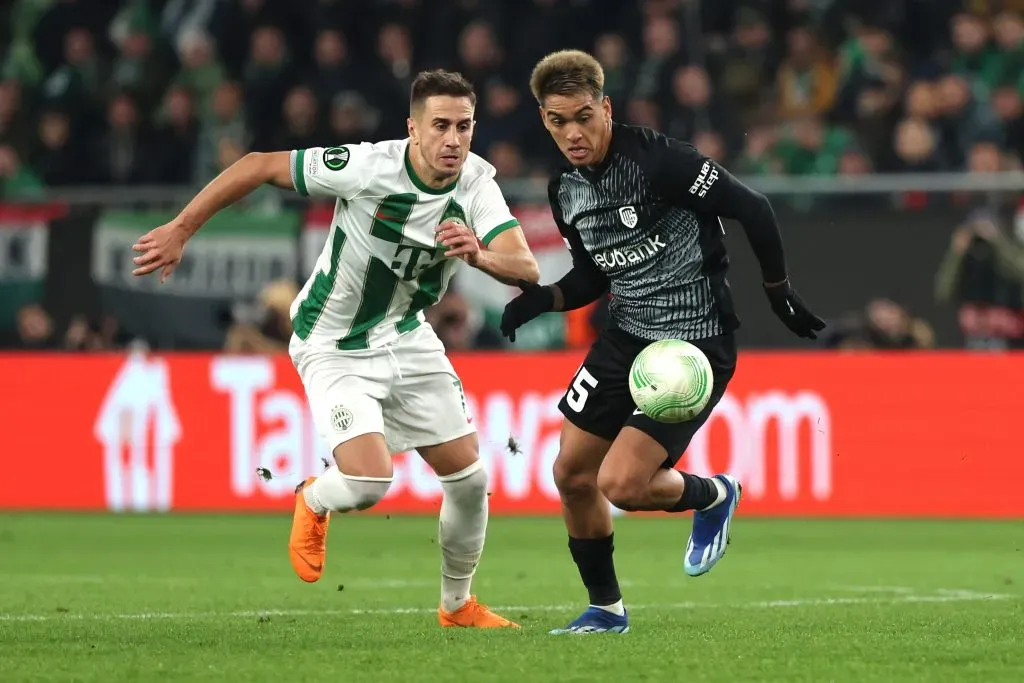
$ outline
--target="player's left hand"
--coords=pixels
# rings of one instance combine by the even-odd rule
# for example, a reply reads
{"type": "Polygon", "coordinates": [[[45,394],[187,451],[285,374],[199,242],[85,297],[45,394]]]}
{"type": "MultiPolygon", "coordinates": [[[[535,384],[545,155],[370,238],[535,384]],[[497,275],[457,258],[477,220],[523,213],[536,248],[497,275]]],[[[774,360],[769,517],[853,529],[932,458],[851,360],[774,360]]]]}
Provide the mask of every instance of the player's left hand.
{"type": "Polygon", "coordinates": [[[798,336],[809,339],[817,339],[817,332],[825,329],[825,322],[810,311],[797,294],[788,279],[780,283],[763,285],[773,311],[792,332],[798,336]]]}
{"type": "Polygon", "coordinates": [[[480,243],[476,235],[470,227],[458,221],[448,220],[440,224],[435,231],[438,244],[446,248],[446,256],[460,258],[470,265],[476,264],[480,254],[480,243]]]}

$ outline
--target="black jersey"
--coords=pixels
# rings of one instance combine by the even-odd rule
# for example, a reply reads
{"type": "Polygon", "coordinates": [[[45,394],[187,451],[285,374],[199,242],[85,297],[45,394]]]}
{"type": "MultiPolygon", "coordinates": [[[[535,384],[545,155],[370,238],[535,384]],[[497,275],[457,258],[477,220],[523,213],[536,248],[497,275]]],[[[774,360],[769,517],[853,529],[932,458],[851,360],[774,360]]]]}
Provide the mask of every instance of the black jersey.
{"type": "Polygon", "coordinates": [[[693,146],[642,127],[614,124],[608,152],[599,167],[565,169],[549,184],[549,199],[555,220],[572,254],[575,277],[585,276],[593,292],[611,290],[610,321],[616,328],[649,341],[668,338],[701,339],[732,331],[738,324],[725,275],[728,265],[721,216],[740,218],[760,259],[767,280],[786,278],[780,238],[768,200],[736,181],[725,169],[699,153],[693,146]]]}

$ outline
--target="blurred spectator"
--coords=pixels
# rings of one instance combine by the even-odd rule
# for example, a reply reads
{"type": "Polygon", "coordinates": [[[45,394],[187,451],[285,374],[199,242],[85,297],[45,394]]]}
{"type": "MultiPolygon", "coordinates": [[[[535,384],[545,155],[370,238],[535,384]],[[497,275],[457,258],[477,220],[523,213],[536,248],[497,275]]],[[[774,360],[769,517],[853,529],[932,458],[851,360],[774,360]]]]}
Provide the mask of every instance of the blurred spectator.
{"type": "Polygon", "coordinates": [[[745,138],[745,144],[735,165],[737,173],[760,175],[775,175],[783,172],[783,163],[774,153],[774,149],[779,137],[778,131],[774,126],[759,124],[749,130],[745,138]]]}
{"type": "Polygon", "coordinates": [[[704,155],[719,163],[728,165],[728,156],[724,140],[720,134],[711,130],[705,130],[696,134],[692,139],[692,144],[704,155]]]}
{"type": "Polygon", "coordinates": [[[902,172],[924,172],[946,170],[948,164],[939,146],[935,129],[923,119],[914,117],[902,120],[897,126],[894,136],[894,147],[896,159],[895,170],[902,172]]]}
{"type": "Polygon", "coordinates": [[[686,65],[677,69],[673,75],[671,86],[672,101],[664,110],[670,112],[664,125],[664,133],[685,140],[692,140],[700,132],[713,128],[723,135],[729,150],[740,144],[739,131],[735,123],[734,107],[714,92],[707,72],[699,65],[686,65]]]}
{"type": "Polygon", "coordinates": [[[992,92],[992,106],[994,113],[998,120],[1003,132],[1006,150],[1020,159],[1024,157],[1024,114],[1024,108],[1022,108],[1021,92],[1016,85],[1004,85],[992,92]]]}
{"type": "Polygon", "coordinates": [[[94,180],[95,174],[88,162],[92,160],[80,140],[72,136],[71,123],[67,114],[57,109],[51,109],[43,112],[39,120],[32,157],[34,168],[48,186],[62,186],[78,184],[86,184],[94,180]]]}
{"type": "Polygon", "coordinates": [[[277,27],[262,26],[253,31],[249,59],[244,72],[244,95],[248,125],[254,136],[256,149],[267,152],[273,148],[272,141],[282,121],[281,104],[284,100],[292,77],[289,58],[283,35],[277,27]]]}
{"type": "MultiPolygon", "coordinates": [[[[378,61],[373,70],[376,84],[373,93],[373,101],[367,101],[366,95],[360,93],[358,97],[368,104],[383,112],[404,112],[408,111],[409,88],[414,77],[412,36],[408,28],[398,23],[390,23],[383,26],[378,33],[376,49],[378,61]]],[[[378,134],[387,137],[404,137],[407,133],[404,120],[399,117],[386,116],[381,119],[378,134]]]]}
{"type": "Polygon", "coordinates": [[[605,73],[605,94],[609,96],[614,104],[624,104],[627,100],[628,94],[635,77],[635,65],[629,51],[629,47],[623,35],[613,33],[599,35],[594,44],[594,55],[602,65],[605,73]]]}
{"type": "Polygon", "coordinates": [[[21,155],[27,155],[30,150],[28,142],[31,137],[32,124],[30,110],[23,101],[24,89],[18,81],[10,79],[0,82],[0,144],[10,145],[21,155]]]}
{"type": "Polygon", "coordinates": [[[16,338],[15,347],[21,350],[48,350],[58,348],[60,343],[56,338],[54,321],[40,304],[30,304],[19,309],[16,315],[16,338]]]}
{"type": "Polygon", "coordinates": [[[635,83],[631,96],[642,99],[656,99],[659,93],[665,92],[672,73],[678,63],[682,61],[680,54],[679,26],[672,18],[657,16],[648,19],[644,25],[643,34],[644,51],[638,66],[635,83]]]}
{"type": "Polygon", "coordinates": [[[976,143],[1001,140],[1002,133],[999,123],[988,102],[980,97],[982,91],[974,89],[964,77],[952,73],[941,78],[938,83],[938,115],[937,124],[943,154],[955,168],[963,169],[966,165],[968,149],[976,143]]]}
{"type": "Polygon", "coordinates": [[[196,161],[195,157],[199,132],[199,126],[190,92],[183,86],[174,86],[166,92],[162,109],[157,117],[158,124],[153,132],[144,174],[147,182],[157,183],[164,182],[185,185],[194,183],[196,172],[196,161]]]}
{"type": "Polygon", "coordinates": [[[486,158],[495,167],[498,178],[511,178],[524,176],[525,166],[524,161],[517,146],[509,142],[497,141],[488,148],[486,158]]]}
{"type": "Polygon", "coordinates": [[[825,341],[826,347],[844,350],[870,349],[885,351],[929,349],[934,346],[934,332],[926,322],[910,315],[902,306],[888,299],[876,299],[869,302],[863,311],[844,316],[831,326],[825,341]]]}
{"type": "Polygon", "coordinates": [[[314,57],[315,71],[310,83],[321,107],[326,108],[333,97],[343,90],[356,89],[365,89],[371,85],[363,76],[362,72],[354,66],[351,60],[347,42],[341,30],[325,29],[318,33],[315,40],[314,57]]]}
{"type": "Polygon", "coordinates": [[[852,141],[851,137],[845,130],[828,126],[818,119],[810,116],[796,120],[785,128],[774,149],[774,153],[781,162],[781,167],[785,173],[797,175],[833,175],[837,172],[840,158],[852,141]]]}
{"type": "Polygon", "coordinates": [[[626,114],[626,119],[630,124],[649,127],[657,130],[661,130],[661,110],[657,103],[648,99],[634,99],[629,101],[626,114]]]}
{"type": "Polygon", "coordinates": [[[766,99],[765,94],[773,80],[778,58],[770,27],[762,14],[752,7],[743,7],[736,11],[735,27],[727,44],[721,52],[712,56],[712,63],[717,74],[716,85],[723,95],[733,102],[741,116],[755,115],[764,108],[766,99]]]}
{"type": "MultiPolygon", "coordinates": [[[[344,91],[335,96],[331,105],[329,127],[329,137],[342,143],[376,139],[381,136],[381,117],[380,112],[369,105],[363,95],[354,91],[344,91]]],[[[404,119],[396,117],[392,125],[397,126],[398,122],[404,123],[404,119]]]]}
{"type": "Polygon", "coordinates": [[[33,303],[21,307],[16,314],[16,325],[13,337],[0,346],[25,351],[100,351],[113,349],[123,345],[126,339],[121,333],[118,322],[108,315],[98,322],[90,321],[85,315],[73,315],[62,335],[53,318],[40,303],[33,303]]]}
{"type": "Polygon", "coordinates": [[[208,34],[198,29],[185,30],[178,38],[176,45],[181,67],[174,84],[183,86],[189,90],[200,111],[204,113],[209,110],[214,93],[225,78],[225,70],[217,58],[215,45],[208,34]]]}
{"type": "Polygon", "coordinates": [[[147,111],[156,105],[169,76],[166,61],[156,51],[153,38],[155,20],[146,9],[146,3],[129,2],[111,24],[109,33],[118,53],[114,60],[108,85],[115,92],[128,90],[135,93],[142,108],[147,111]]]}
{"type": "Polygon", "coordinates": [[[260,292],[257,305],[251,311],[244,311],[229,328],[225,341],[224,350],[230,353],[279,353],[286,350],[293,331],[289,311],[292,303],[298,294],[298,289],[292,281],[279,280],[270,283],[260,292]]]}
{"type": "Polygon", "coordinates": [[[0,199],[27,200],[39,198],[43,191],[43,184],[39,177],[22,163],[16,150],[8,145],[0,145],[0,199]]]}
{"type": "MultiPolygon", "coordinates": [[[[474,144],[480,144],[480,149],[485,149],[495,142],[509,142],[517,146],[522,145],[531,132],[536,132],[540,127],[539,118],[534,107],[524,107],[519,90],[502,80],[493,79],[483,88],[482,101],[478,102],[476,118],[477,125],[474,131],[474,144]]],[[[539,153],[543,159],[551,146],[543,146],[539,153]]]]}
{"type": "Polygon", "coordinates": [[[960,327],[967,348],[1024,348],[1024,238],[1024,229],[1016,230],[1015,236],[1008,235],[1000,228],[995,215],[985,209],[973,213],[967,222],[954,230],[948,251],[939,266],[935,282],[936,299],[957,306],[960,327]]]}
{"type": "Polygon", "coordinates": [[[458,69],[467,79],[481,87],[485,84],[489,76],[499,71],[503,60],[503,55],[491,25],[484,21],[474,21],[465,27],[459,35],[458,46],[458,69]]]}
{"type": "Polygon", "coordinates": [[[143,182],[146,167],[152,161],[146,158],[147,142],[134,99],[125,92],[113,98],[108,108],[106,131],[95,140],[95,149],[92,157],[96,166],[96,182],[120,185],[137,184],[143,182]]]}
{"type": "Polygon", "coordinates": [[[283,108],[283,122],[282,131],[276,136],[271,148],[280,150],[303,149],[319,145],[324,142],[324,136],[319,126],[317,101],[312,91],[307,86],[298,86],[291,90],[284,101],[283,108]]]}
{"type": "Polygon", "coordinates": [[[437,304],[426,310],[425,317],[432,326],[448,352],[471,349],[495,349],[503,347],[503,340],[496,331],[484,326],[463,296],[453,286],[437,304]]]}
{"type": "Polygon", "coordinates": [[[818,42],[809,26],[797,26],[789,31],[787,37],[788,53],[779,70],[778,76],[779,98],[779,115],[788,119],[825,114],[830,109],[835,99],[837,87],[837,74],[833,60],[818,42]]]}
{"type": "Polygon", "coordinates": [[[52,72],[45,82],[43,88],[45,98],[51,102],[56,102],[74,111],[88,111],[101,102],[101,86],[107,79],[104,67],[96,53],[93,35],[86,28],[73,28],[66,35],[64,42],[64,59],[62,64],[52,72]]]}
{"type": "Polygon", "coordinates": [[[219,148],[222,140],[227,139],[240,147],[248,147],[251,141],[244,115],[242,94],[240,84],[233,82],[222,82],[213,93],[211,111],[200,120],[196,156],[199,183],[204,183],[213,178],[221,169],[219,159],[219,148]]]}
{"type": "Polygon", "coordinates": [[[951,22],[951,34],[955,55],[952,65],[953,71],[960,75],[979,80],[990,86],[994,85],[996,73],[995,63],[997,59],[996,53],[990,42],[991,35],[990,24],[981,17],[964,11],[954,16],[951,22]]]}

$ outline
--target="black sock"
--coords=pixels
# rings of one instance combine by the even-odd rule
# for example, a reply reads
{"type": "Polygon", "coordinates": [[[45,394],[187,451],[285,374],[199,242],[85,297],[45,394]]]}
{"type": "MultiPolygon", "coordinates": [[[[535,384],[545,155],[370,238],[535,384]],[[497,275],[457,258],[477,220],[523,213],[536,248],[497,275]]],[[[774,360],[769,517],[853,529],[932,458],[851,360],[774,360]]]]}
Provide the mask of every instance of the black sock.
{"type": "Polygon", "coordinates": [[[577,565],[583,582],[588,591],[590,604],[601,606],[612,605],[622,599],[614,568],[613,555],[613,534],[603,538],[589,539],[569,538],[569,548],[574,561],[577,565]]]}
{"type": "Polygon", "coordinates": [[[680,472],[684,480],[684,490],[680,500],[666,511],[671,512],[681,512],[689,510],[701,510],[713,504],[718,496],[718,489],[713,479],[696,476],[685,472],[680,472]]]}

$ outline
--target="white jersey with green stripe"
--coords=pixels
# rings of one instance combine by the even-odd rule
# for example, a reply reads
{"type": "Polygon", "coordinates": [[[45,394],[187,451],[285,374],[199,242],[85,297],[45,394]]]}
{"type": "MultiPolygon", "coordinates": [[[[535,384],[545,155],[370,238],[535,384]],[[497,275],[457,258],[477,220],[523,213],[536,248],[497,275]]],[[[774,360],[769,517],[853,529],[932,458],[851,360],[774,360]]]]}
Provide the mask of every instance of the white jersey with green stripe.
{"type": "Polygon", "coordinates": [[[457,219],[470,226],[485,245],[503,231],[518,225],[494,179],[496,169],[478,155],[470,153],[457,180],[445,188],[433,189],[418,178],[410,162],[408,139],[325,148],[318,147],[291,151],[292,182],[301,195],[337,198],[332,227],[315,269],[290,308],[295,334],[307,343],[347,350],[376,348],[390,343],[424,323],[423,310],[439,301],[461,259],[447,258],[436,241],[435,228],[446,219],[457,219]]]}

